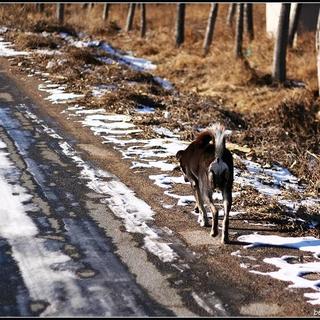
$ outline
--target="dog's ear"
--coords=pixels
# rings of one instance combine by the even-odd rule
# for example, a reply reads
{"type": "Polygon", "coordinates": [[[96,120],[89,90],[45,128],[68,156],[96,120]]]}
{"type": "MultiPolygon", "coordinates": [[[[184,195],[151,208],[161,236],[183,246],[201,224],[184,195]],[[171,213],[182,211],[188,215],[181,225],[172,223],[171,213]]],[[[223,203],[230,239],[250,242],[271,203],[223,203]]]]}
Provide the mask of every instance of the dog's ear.
{"type": "Polygon", "coordinates": [[[176,157],[179,162],[184,152],[184,150],[180,150],[176,153],[176,157]]]}

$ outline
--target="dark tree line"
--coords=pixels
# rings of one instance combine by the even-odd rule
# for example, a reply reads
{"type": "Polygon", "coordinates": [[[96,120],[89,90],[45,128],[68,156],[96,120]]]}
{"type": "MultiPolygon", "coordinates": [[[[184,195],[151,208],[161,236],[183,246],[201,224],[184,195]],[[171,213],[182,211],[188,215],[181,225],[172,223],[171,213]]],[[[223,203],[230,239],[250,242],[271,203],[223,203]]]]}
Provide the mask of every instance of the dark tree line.
{"type": "MultiPolygon", "coordinates": [[[[280,83],[286,81],[286,57],[287,47],[292,48],[294,45],[302,4],[300,3],[281,3],[280,15],[275,40],[273,56],[272,73],[273,80],[280,83]],[[290,19],[290,10],[292,11],[290,19]]],[[[228,10],[226,24],[227,27],[233,27],[235,18],[235,39],[234,52],[236,58],[243,58],[243,35],[245,30],[247,34],[249,42],[254,41],[254,20],[253,9],[254,7],[252,3],[230,3],[228,10]]],[[[133,30],[133,23],[136,9],[140,9],[140,36],[145,38],[147,29],[146,8],[146,3],[140,3],[137,7],[137,3],[129,3],[126,23],[125,28],[126,33],[133,30]]],[[[204,55],[208,54],[213,41],[215,26],[218,14],[219,3],[211,3],[206,30],[204,35],[203,50],[204,55]]],[[[185,27],[186,3],[177,3],[175,29],[175,43],[176,47],[180,47],[184,43],[185,37],[185,27]]],[[[56,10],[56,18],[60,24],[64,23],[65,3],[57,3],[56,10]]],[[[319,16],[316,35],[316,48],[319,57],[320,54],[320,18],[319,16]]],[[[110,3],[104,3],[102,15],[102,20],[107,21],[111,5],[110,3]]],[[[45,3],[36,3],[36,10],[41,13],[45,11],[45,3]]],[[[92,9],[95,3],[83,3],[81,7],[92,9]]],[[[320,58],[318,58],[317,63],[319,75],[319,84],[320,82],[320,58]]]]}

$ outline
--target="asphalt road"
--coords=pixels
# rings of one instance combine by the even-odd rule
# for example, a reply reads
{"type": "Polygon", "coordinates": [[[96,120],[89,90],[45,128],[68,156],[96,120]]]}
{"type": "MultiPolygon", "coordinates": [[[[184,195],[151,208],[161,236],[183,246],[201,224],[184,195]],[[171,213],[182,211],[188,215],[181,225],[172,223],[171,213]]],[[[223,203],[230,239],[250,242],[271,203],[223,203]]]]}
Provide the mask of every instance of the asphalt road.
{"type": "MultiPolygon", "coordinates": [[[[48,124],[54,126],[49,119],[39,120],[36,115],[37,106],[22,92],[10,85],[4,73],[0,77],[0,138],[7,146],[1,151],[6,152],[11,165],[9,172],[2,173],[1,179],[10,186],[17,185],[24,188],[11,195],[17,197],[12,201],[19,204],[18,194],[29,195],[28,200],[20,202],[29,221],[19,226],[19,216],[16,222],[22,231],[7,237],[5,232],[0,231],[0,281],[1,285],[0,296],[0,316],[28,316],[33,315],[54,316],[171,316],[176,314],[173,310],[163,306],[156,301],[140,286],[116,253],[117,249],[110,238],[89,215],[93,212],[106,216],[109,209],[101,200],[101,196],[92,192],[86,185],[86,179],[81,177],[81,169],[68,157],[64,154],[60,142],[69,140],[60,131],[59,136],[49,129],[48,124]],[[36,228],[36,232],[31,235],[24,233],[23,228],[30,225],[36,228]]],[[[0,219],[5,219],[5,214],[0,214],[0,219]]],[[[14,229],[15,224],[9,226],[14,229]]]]}

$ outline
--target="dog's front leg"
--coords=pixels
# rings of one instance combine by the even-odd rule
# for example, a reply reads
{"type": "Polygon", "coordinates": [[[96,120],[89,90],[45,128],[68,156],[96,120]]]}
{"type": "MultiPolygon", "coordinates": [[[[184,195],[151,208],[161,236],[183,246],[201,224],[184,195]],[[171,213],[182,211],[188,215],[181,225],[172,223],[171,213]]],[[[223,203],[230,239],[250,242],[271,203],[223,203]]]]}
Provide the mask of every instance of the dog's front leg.
{"type": "Polygon", "coordinates": [[[222,231],[222,235],[221,242],[224,243],[228,243],[229,241],[228,233],[229,225],[229,213],[231,208],[232,202],[232,195],[231,191],[225,190],[223,192],[223,197],[224,215],[222,231]]]}

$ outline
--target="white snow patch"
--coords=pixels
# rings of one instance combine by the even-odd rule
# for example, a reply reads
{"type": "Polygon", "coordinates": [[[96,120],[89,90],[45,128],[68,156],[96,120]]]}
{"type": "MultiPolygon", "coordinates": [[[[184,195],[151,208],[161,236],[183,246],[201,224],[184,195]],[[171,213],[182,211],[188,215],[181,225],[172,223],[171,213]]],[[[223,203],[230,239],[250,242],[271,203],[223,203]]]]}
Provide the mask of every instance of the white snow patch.
{"type": "Polygon", "coordinates": [[[10,240],[14,240],[18,238],[29,237],[35,236],[37,233],[37,229],[30,218],[25,213],[23,202],[30,200],[31,196],[27,194],[23,188],[19,186],[13,186],[7,183],[5,176],[11,173],[13,167],[11,161],[7,158],[8,154],[1,151],[0,154],[0,187],[1,191],[0,198],[1,202],[0,215],[0,236],[10,240]]]}
{"type": "Polygon", "coordinates": [[[127,231],[130,232],[140,233],[144,235],[145,247],[151,252],[160,258],[163,262],[170,262],[175,260],[177,256],[175,252],[170,248],[169,244],[161,242],[160,238],[147,224],[147,222],[152,221],[154,213],[150,206],[140,199],[135,196],[133,191],[126,186],[115,176],[105,171],[97,170],[93,168],[82,160],[67,142],[60,143],[60,145],[64,154],[70,157],[82,170],[81,174],[84,179],[88,180],[87,184],[89,188],[98,193],[106,195],[105,202],[114,213],[117,216],[123,219],[127,231]]]}
{"type": "MultiPolygon", "coordinates": [[[[75,112],[77,113],[75,114],[96,114],[103,113],[101,114],[105,113],[105,109],[101,109],[103,108],[99,109],[87,109],[83,110],[73,109],[78,111],[75,112]]],[[[68,110],[72,110],[71,108],[68,108],[68,110]]]]}
{"type": "MultiPolygon", "coordinates": [[[[7,146],[4,142],[0,140],[0,149],[4,149],[8,147],[7,146]]],[[[1,162],[0,161],[0,163],[1,163],[1,162]]]]}
{"type": "Polygon", "coordinates": [[[177,205],[182,206],[190,205],[196,201],[194,196],[192,195],[186,195],[188,196],[183,195],[179,195],[172,193],[171,193],[167,190],[163,193],[173,198],[178,199],[178,201],[177,205]]]}
{"type": "MultiPolygon", "coordinates": [[[[109,44],[103,41],[97,40],[76,40],[71,36],[67,34],[61,32],[59,33],[60,37],[68,41],[70,45],[75,46],[80,48],[85,47],[94,47],[99,48],[110,54],[115,57],[118,63],[124,64],[138,71],[149,71],[154,70],[158,67],[149,60],[142,58],[136,57],[130,52],[122,52],[119,50],[115,49],[109,44]]],[[[159,84],[166,90],[173,90],[173,85],[168,79],[155,76],[154,80],[159,84]]],[[[108,64],[112,64],[116,62],[108,57],[96,57],[101,61],[108,64]]]]}
{"type": "Polygon", "coordinates": [[[284,247],[298,249],[304,251],[312,252],[315,254],[320,254],[320,239],[312,237],[283,237],[275,235],[262,235],[255,233],[253,234],[245,235],[238,237],[239,241],[251,243],[251,244],[245,247],[255,247],[263,245],[267,245],[284,247]]]}
{"type": "Polygon", "coordinates": [[[130,122],[131,118],[130,116],[111,114],[101,114],[104,112],[100,112],[100,114],[91,114],[86,116],[84,120],[80,121],[84,126],[89,127],[93,131],[95,135],[100,135],[105,134],[107,139],[109,139],[109,135],[116,135],[120,135],[126,136],[129,134],[138,133],[142,131],[141,129],[137,129],[134,124],[130,122]]]}
{"type": "Polygon", "coordinates": [[[165,78],[161,78],[157,76],[156,77],[155,75],[154,80],[158,83],[166,90],[172,90],[173,88],[173,86],[171,82],[165,78]]]}
{"type": "Polygon", "coordinates": [[[148,163],[145,163],[134,161],[132,163],[131,169],[138,168],[158,168],[162,171],[172,171],[176,166],[175,164],[171,164],[165,161],[148,161],[148,163]]]}
{"type": "Polygon", "coordinates": [[[175,137],[179,137],[179,135],[175,134],[168,129],[167,128],[159,127],[153,127],[153,130],[161,136],[172,138],[175,137]]]}
{"type": "Polygon", "coordinates": [[[262,235],[255,233],[256,234],[244,235],[237,238],[240,241],[251,243],[250,245],[245,246],[245,248],[261,246],[262,245],[269,245],[289,248],[298,249],[302,251],[314,253],[313,254],[316,260],[312,262],[300,263],[289,263],[287,258],[292,258],[292,256],[284,256],[280,258],[266,258],[262,261],[271,264],[278,268],[278,271],[268,272],[262,272],[255,270],[251,270],[250,272],[257,274],[270,276],[276,279],[293,283],[288,287],[293,288],[307,288],[315,290],[315,293],[304,293],[305,297],[310,298],[307,302],[315,305],[320,303],[320,239],[312,237],[284,237],[273,235],[262,235]],[[302,277],[307,274],[314,274],[318,275],[318,279],[312,280],[302,277]]]}
{"type": "Polygon", "coordinates": [[[206,304],[204,300],[199,297],[199,295],[194,292],[191,293],[191,294],[194,299],[198,305],[208,313],[210,314],[214,314],[214,311],[206,304]]]}
{"type": "Polygon", "coordinates": [[[6,33],[8,30],[8,28],[6,27],[0,27],[0,34],[6,33]]]}
{"type": "Polygon", "coordinates": [[[162,207],[166,209],[172,209],[174,206],[175,205],[163,204],[162,207]]]}
{"type": "Polygon", "coordinates": [[[40,91],[44,91],[50,94],[49,96],[44,99],[50,101],[54,104],[61,103],[66,103],[77,98],[85,96],[82,94],[78,94],[65,92],[65,86],[63,86],[53,87],[56,85],[47,85],[41,84],[37,87],[40,91]]]}
{"type": "Polygon", "coordinates": [[[86,47],[94,47],[99,48],[105,51],[115,57],[116,57],[119,62],[127,65],[138,71],[143,71],[152,70],[156,69],[156,65],[155,65],[148,60],[141,58],[136,57],[132,55],[132,54],[128,52],[124,53],[120,53],[120,51],[115,49],[109,44],[102,41],[96,40],[88,40],[90,41],[82,40],[74,40],[70,35],[66,35],[60,32],[60,36],[69,42],[69,44],[79,48],[86,47]]]}
{"type": "Polygon", "coordinates": [[[23,51],[18,51],[12,48],[10,48],[14,45],[10,42],[5,42],[3,37],[0,37],[0,56],[8,57],[22,55],[29,55],[30,53],[31,52],[23,51]]]}
{"type": "Polygon", "coordinates": [[[188,182],[185,182],[183,176],[175,177],[169,176],[166,174],[160,174],[156,175],[149,175],[149,178],[154,181],[155,181],[155,184],[162,188],[167,189],[172,187],[172,184],[177,184],[175,183],[182,184],[188,184],[188,182]]]}
{"type": "Polygon", "coordinates": [[[104,50],[112,55],[113,55],[118,58],[120,63],[124,63],[132,67],[136,70],[139,71],[143,71],[152,70],[156,69],[156,65],[155,65],[148,60],[141,58],[134,57],[133,55],[126,53],[128,54],[122,54],[118,51],[111,47],[109,44],[105,43],[100,43],[100,47],[104,50]]]}
{"type": "Polygon", "coordinates": [[[42,49],[36,49],[34,52],[38,54],[51,56],[52,54],[52,56],[57,55],[63,55],[61,54],[63,53],[58,50],[42,49]]]}
{"type": "Polygon", "coordinates": [[[298,185],[298,179],[294,176],[285,168],[275,165],[270,168],[262,168],[260,164],[248,160],[242,159],[239,156],[235,155],[233,156],[238,159],[246,165],[247,171],[241,171],[236,168],[234,173],[235,179],[235,183],[242,185],[249,185],[253,187],[259,191],[259,192],[268,196],[274,196],[282,194],[281,188],[288,189],[292,189],[296,191],[301,191],[304,189],[298,185]]]}
{"type": "Polygon", "coordinates": [[[251,272],[256,274],[263,275],[267,275],[279,280],[293,283],[288,288],[306,288],[314,290],[318,292],[312,293],[307,293],[303,294],[308,298],[311,298],[306,302],[313,304],[313,305],[320,304],[320,262],[318,261],[311,262],[305,263],[288,263],[288,256],[284,256],[280,258],[265,258],[263,261],[266,263],[271,264],[278,268],[278,271],[268,272],[262,272],[254,270],[251,270],[251,272]],[[312,280],[302,277],[308,274],[318,274],[318,279],[312,280]]]}
{"type": "Polygon", "coordinates": [[[95,97],[100,97],[104,95],[105,93],[113,91],[117,89],[117,86],[113,85],[100,85],[96,86],[93,86],[92,89],[92,95],[95,97]]]}
{"type": "Polygon", "coordinates": [[[149,106],[143,105],[138,105],[137,109],[136,107],[136,112],[139,113],[152,113],[156,110],[154,108],[149,106]]]}

